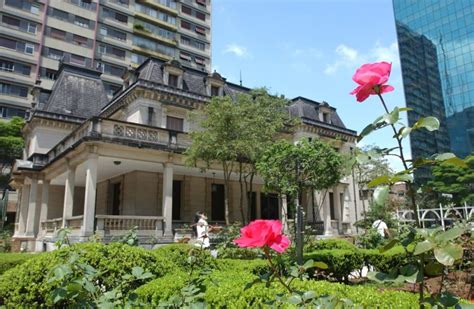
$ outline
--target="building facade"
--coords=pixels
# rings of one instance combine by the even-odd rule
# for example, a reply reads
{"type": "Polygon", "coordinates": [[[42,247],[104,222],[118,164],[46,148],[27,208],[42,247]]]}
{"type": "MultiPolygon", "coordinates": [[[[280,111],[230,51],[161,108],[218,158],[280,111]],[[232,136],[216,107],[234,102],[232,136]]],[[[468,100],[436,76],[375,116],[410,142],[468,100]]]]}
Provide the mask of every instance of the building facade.
{"type": "MultiPolygon", "coordinates": [[[[47,98],[34,91],[35,106],[24,128],[25,146],[24,159],[15,164],[11,185],[19,191],[17,221],[14,238],[26,250],[51,250],[57,230],[63,226],[72,229],[71,240],[76,241],[86,240],[94,233],[107,241],[136,226],[142,243],[173,242],[173,235],[180,226],[192,222],[194,213],[199,210],[207,212],[212,223],[224,223],[224,201],[223,172],[219,164],[190,167],[185,164],[184,150],[192,143],[187,132],[198,129],[199,125],[190,120],[189,113],[202,107],[214,95],[233,97],[250,89],[228,82],[217,73],[212,74],[185,67],[177,60],[164,62],[157,59],[148,59],[133,72],[127,74],[123,88],[112,100],[108,99],[100,71],[69,64],[62,64],[51,93],[47,98]]],[[[338,151],[347,153],[355,146],[357,133],[346,128],[334,108],[325,102],[318,102],[301,97],[291,100],[288,110],[291,116],[300,118],[301,122],[292,133],[283,137],[294,141],[307,138],[329,140],[338,151]]],[[[307,220],[323,235],[350,234],[354,232],[353,224],[361,212],[357,184],[348,175],[329,191],[327,197],[313,217],[310,191],[301,197],[307,220]]],[[[288,222],[289,204],[286,197],[264,192],[262,179],[256,177],[253,192],[255,207],[251,209],[245,204],[244,210],[251,218],[278,219],[288,222]]],[[[230,189],[230,221],[240,221],[238,174],[232,174],[230,189]]],[[[314,198],[322,200],[317,191],[314,198]]]]}
{"type": "Polygon", "coordinates": [[[51,90],[54,82],[58,76],[58,68],[60,60],[86,67],[94,67],[101,71],[106,93],[110,97],[121,88],[123,75],[129,67],[136,67],[150,56],[165,60],[180,59],[185,66],[204,71],[209,71],[211,66],[211,0],[35,0],[0,0],[0,117],[24,116],[31,103],[31,90],[36,85],[46,90],[51,90]]]}
{"type": "MultiPolygon", "coordinates": [[[[415,1],[407,0],[394,0],[393,2],[405,94],[407,106],[414,109],[407,114],[410,126],[420,117],[429,116],[436,116],[441,122],[440,130],[433,132],[418,130],[411,133],[412,157],[429,156],[435,153],[451,151],[463,159],[474,151],[474,118],[470,117],[474,102],[474,3],[469,0],[415,1]]],[[[422,170],[417,178],[425,178],[430,176],[422,170]]]]}

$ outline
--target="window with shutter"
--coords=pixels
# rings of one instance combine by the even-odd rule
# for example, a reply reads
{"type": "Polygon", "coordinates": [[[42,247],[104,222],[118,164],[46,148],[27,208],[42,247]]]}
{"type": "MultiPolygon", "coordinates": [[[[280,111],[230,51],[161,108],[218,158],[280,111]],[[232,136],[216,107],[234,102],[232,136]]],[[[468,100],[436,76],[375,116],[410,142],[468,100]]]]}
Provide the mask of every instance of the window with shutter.
{"type": "Polygon", "coordinates": [[[18,19],[7,16],[3,15],[5,16],[2,16],[2,21],[3,23],[8,25],[11,26],[18,28],[20,27],[20,20],[18,19]]]}
{"type": "Polygon", "coordinates": [[[182,20],[181,21],[181,28],[191,30],[191,24],[189,22],[182,20]]]}
{"type": "Polygon", "coordinates": [[[205,21],[206,17],[206,15],[204,13],[196,11],[195,16],[196,18],[201,20],[205,21]]]}
{"type": "Polygon", "coordinates": [[[175,117],[169,116],[167,116],[167,129],[177,131],[183,131],[183,123],[184,123],[183,119],[175,117]]]}
{"type": "Polygon", "coordinates": [[[183,13],[188,15],[192,15],[192,9],[188,7],[184,6],[182,6],[181,10],[183,13]]]}
{"type": "Polygon", "coordinates": [[[168,79],[168,85],[174,87],[178,87],[178,76],[173,74],[169,74],[168,79]]]}

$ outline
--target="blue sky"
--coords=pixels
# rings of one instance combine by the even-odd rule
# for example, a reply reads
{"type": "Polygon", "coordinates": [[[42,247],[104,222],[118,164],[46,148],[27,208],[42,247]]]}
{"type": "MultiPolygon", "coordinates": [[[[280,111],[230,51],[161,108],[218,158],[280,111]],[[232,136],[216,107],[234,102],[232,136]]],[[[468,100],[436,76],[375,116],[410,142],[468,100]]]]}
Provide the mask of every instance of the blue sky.
{"type": "MultiPolygon", "coordinates": [[[[272,93],[283,94],[288,97],[304,96],[319,101],[323,100],[335,107],[347,127],[359,132],[382,112],[382,108],[377,98],[372,96],[363,103],[357,103],[354,96],[348,94],[356,86],[352,79],[355,69],[364,63],[384,60],[392,62],[392,75],[388,83],[395,87],[395,92],[384,95],[389,107],[405,106],[392,5],[391,0],[212,0],[212,67],[232,82],[238,83],[240,70],[244,86],[252,87],[268,87],[272,93]]],[[[382,147],[395,147],[391,132],[387,127],[362,141],[362,145],[376,144],[382,147]]],[[[400,169],[402,165],[394,160],[389,161],[394,169],[400,169]]],[[[409,154],[409,145],[405,143],[405,152],[409,154]]]]}

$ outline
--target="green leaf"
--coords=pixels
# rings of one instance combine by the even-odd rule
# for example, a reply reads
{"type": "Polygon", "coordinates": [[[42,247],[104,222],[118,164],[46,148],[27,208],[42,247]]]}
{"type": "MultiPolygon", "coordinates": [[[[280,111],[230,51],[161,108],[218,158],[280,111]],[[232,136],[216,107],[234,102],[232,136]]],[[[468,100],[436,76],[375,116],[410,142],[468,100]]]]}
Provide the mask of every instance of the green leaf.
{"type": "Polygon", "coordinates": [[[305,299],[305,301],[311,299],[315,298],[317,296],[316,292],[312,291],[308,291],[304,292],[304,293],[302,297],[304,301],[305,299]]]}
{"type": "Polygon", "coordinates": [[[410,174],[398,174],[393,177],[392,176],[391,182],[394,183],[401,181],[406,182],[412,182],[413,180],[413,176],[410,174]]]}
{"type": "Polygon", "coordinates": [[[314,262],[311,258],[310,260],[306,261],[302,267],[306,270],[313,267],[314,266],[314,262]]]}
{"type": "Polygon", "coordinates": [[[321,269],[328,269],[328,265],[326,263],[319,261],[314,262],[314,267],[321,269]]]}
{"type": "Polygon", "coordinates": [[[465,233],[465,229],[460,227],[454,227],[446,231],[440,233],[436,235],[435,239],[437,240],[435,241],[447,242],[455,239],[459,237],[463,234],[465,233]]]}
{"type": "Polygon", "coordinates": [[[399,240],[397,239],[391,239],[390,242],[383,246],[379,251],[382,253],[383,253],[389,250],[395,246],[397,243],[398,245],[399,240]]]}
{"type": "Polygon", "coordinates": [[[389,113],[384,115],[383,117],[384,121],[388,124],[393,124],[397,122],[400,118],[399,115],[399,111],[398,107],[395,107],[393,111],[389,113]]]}
{"type": "Polygon", "coordinates": [[[288,298],[287,301],[292,304],[296,305],[302,303],[303,300],[302,299],[300,295],[294,294],[288,298]]]}
{"type": "Polygon", "coordinates": [[[374,201],[375,203],[379,205],[383,205],[388,198],[389,194],[389,187],[387,186],[380,186],[376,188],[373,195],[374,201]]]}
{"type": "Polygon", "coordinates": [[[443,161],[443,163],[446,163],[454,165],[459,167],[468,168],[469,166],[465,161],[457,157],[453,157],[455,158],[446,159],[448,160],[443,161]]]}
{"type": "Polygon", "coordinates": [[[383,282],[387,280],[388,276],[386,273],[380,272],[368,272],[367,274],[367,278],[370,280],[378,282],[383,282]]]}
{"type": "Polygon", "coordinates": [[[434,254],[437,261],[446,266],[452,266],[456,260],[458,260],[462,258],[463,254],[463,247],[457,244],[447,244],[446,246],[434,249],[434,254]]]}
{"type": "Polygon", "coordinates": [[[367,186],[370,188],[383,184],[390,184],[390,177],[386,175],[384,175],[376,178],[369,182],[367,186]]]}
{"type": "Polygon", "coordinates": [[[143,268],[139,267],[138,268],[137,266],[132,268],[132,275],[139,278],[144,272],[143,268]]]}
{"type": "Polygon", "coordinates": [[[425,273],[429,276],[437,276],[441,274],[444,268],[445,267],[441,264],[435,261],[431,261],[426,265],[424,269],[425,273]]]}
{"type": "Polygon", "coordinates": [[[455,296],[448,292],[443,292],[439,297],[439,301],[442,305],[446,307],[450,307],[454,306],[459,303],[459,298],[455,296]]]}
{"type": "Polygon", "coordinates": [[[401,108],[399,108],[399,112],[409,111],[414,110],[413,108],[403,107],[401,108]]]}
{"type": "Polygon", "coordinates": [[[428,117],[421,118],[414,124],[413,129],[424,128],[428,130],[429,131],[434,131],[439,129],[440,124],[439,120],[435,117],[430,116],[428,117]]]}
{"type": "Polygon", "coordinates": [[[419,242],[415,247],[413,255],[418,255],[426,252],[432,250],[435,246],[435,244],[428,240],[423,240],[425,241],[419,242]]]}
{"type": "Polygon", "coordinates": [[[411,133],[412,129],[411,127],[404,127],[400,130],[400,134],[398,134],[402,137],[400,138],[405,138],[411,133]]]}
{"type": "Polygon", "coordinates": [[[436,155],[435,160],[438,161],[443,161],[448,159],[455,158],[456,156],[455,154],[451,153],[447,152],[449,153],[444,153],[436,155]]]}
{"type": "Polygon", "coordinates": [[[52,293],[53,304],[54,303],[56,303],[66,298],[67,294],[67,291],[65,289],[61,288],[56,288],[52,293]]]}

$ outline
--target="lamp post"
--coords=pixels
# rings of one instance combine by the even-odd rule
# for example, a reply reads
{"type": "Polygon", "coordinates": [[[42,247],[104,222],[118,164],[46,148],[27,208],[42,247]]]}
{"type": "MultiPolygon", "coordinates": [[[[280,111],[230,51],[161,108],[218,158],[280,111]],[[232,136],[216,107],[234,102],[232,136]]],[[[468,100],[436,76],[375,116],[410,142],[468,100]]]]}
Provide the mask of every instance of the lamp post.
{"type": "MultiPolygon", "coordinates": [[[[303,265],[303,241],[304,243],[303,234],[303,216],[302,207],[300,203],[301,186],[300,177],[300,171],[299,160],[298,155],[296,159],[295,173],[297,186],[296,195],[296,202],[295,200],[296,208],[296,249],[297,261],[298,265],[303,265]]],[[[296,147],[299,147],[299,143],[297,143],[296,147]]]]}

